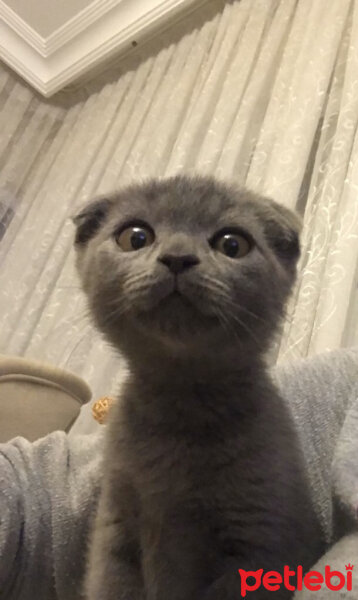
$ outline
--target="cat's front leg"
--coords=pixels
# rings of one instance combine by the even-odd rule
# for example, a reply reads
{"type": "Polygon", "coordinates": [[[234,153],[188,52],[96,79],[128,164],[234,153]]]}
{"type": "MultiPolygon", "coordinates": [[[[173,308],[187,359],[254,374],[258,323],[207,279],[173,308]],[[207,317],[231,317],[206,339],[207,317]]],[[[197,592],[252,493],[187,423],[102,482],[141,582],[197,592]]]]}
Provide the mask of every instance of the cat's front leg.
{"type": "Polygon", "coordinates": [[[143,584],[137,547],[129,541],[124,533],[119,531],[117,523],[108,523],[97,528],[91,550],[91,554],[85,588],[85,600],[145,600],[143,584]]]}
{"type": "Polygon", "coordinates": [[[138,517],[133,490],[128,486],[122,485],[119,495],[117,489],[116,497],[112,496],[112,490],[102,492],[91,545],[85,587],[85,600],[145,600],[145,596],[141,564],[141,558],[138,528],[138,517]]]}

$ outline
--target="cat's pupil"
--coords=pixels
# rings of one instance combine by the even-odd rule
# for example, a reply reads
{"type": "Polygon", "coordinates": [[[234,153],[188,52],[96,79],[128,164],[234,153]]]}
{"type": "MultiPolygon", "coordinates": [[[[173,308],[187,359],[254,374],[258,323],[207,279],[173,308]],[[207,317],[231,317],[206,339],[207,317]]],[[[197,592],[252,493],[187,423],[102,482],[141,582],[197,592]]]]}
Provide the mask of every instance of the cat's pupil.
{"type": "Polygon", "coordinates": [[[239,242],[236,237],[233,236],[229,234],[227,234],[224,239],[223,246],[222,246],[224,251],[226,255],[230,257],[234,257],[238,255],[239,249],[239,242]]]}
{"type": "Polygon", "coordinates": [[[147,236],[146,232],[142,229],[136,228],[134,228],[130,239],[132,248],[135,250],[142,248],[146,245],[147,241],[147,236]]]}

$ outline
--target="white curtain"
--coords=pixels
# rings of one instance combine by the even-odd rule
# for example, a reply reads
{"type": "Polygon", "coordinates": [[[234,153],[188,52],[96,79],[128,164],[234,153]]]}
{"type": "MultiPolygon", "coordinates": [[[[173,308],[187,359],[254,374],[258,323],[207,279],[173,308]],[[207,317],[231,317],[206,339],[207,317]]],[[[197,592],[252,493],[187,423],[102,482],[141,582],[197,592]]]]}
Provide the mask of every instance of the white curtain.
{"type": "Polygon", "coordinates": [[[304,218],[303,250],[299,280],[291,302],[278,353],[279,360],[287,360],[358,342],[357,306],[358,212],[358,0],[245,0],[228,2],[213,0],[124,60],[117,60],[100,73],[45,102],[5,68],[0,69],[0,205],[14,210],[0,244],[0,352],[38,358],[77,372],[87,380],[97,396],[112,392],[121,363],[90,325],[74,268],[73,227],[69,218],[89,198],[141,177],[187,172],[210,173],[248,186],[300,211],[304,218]]]}

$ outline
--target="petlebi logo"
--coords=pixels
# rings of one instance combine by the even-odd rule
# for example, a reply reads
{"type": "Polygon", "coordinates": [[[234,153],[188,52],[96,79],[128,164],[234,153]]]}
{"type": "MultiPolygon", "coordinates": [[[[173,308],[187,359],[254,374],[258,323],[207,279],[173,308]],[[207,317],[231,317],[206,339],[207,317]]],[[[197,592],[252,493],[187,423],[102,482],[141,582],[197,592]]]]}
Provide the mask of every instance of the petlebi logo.
{"type": "Polygon", "coordinates": [[[323,574],[317,571],[310,571],[303,575],[303,570],[302,566],[298,566],[297,571],[291,570],[287,564],[284,568],[283,574],[276,571],[265,571],[262,569],[255,571],[247,571],[242,569],[238,569],[241,580],[241,598],[246,597],[247,593],[258,589],[262,586],[269,591],[278,591],[282,586],[291,591],[306,589],[313,591],[319,591],[324,583],[329,590],[338,591],[344,588],[348,591],[352,591],[352,573],[354,564],[345,565],[346,573],[335,570],[331,570],[331,566],[326,566],[323,574]],[[293,585],[292,580],[293,576],[296,585],[293,585]]]}

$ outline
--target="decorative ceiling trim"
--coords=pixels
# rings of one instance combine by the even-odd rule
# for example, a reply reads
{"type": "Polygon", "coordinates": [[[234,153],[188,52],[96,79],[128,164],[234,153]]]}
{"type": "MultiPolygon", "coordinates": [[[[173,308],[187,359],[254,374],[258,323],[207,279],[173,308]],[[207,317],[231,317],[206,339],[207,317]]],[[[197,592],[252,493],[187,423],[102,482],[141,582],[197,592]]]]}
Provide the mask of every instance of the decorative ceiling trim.
{"type": "Polygon", "coordinates": [[[0,24],[2,20],[31,46],[37,50],[41,55],[45,50],[46,39],[44,39],[22,19],[2,0],[0,0],[0,24]]]}
{"type": "Polygon", "coordinates": [[[76,15],[64,25],[59,28],[48,37],[45,42],[46,50],[46,55],[50,54],[79,34],[85,29],[90,26],[111,10],[116,8],[121,3],[123,11],[124,0],[97,0],[93,2],[85,9],[76,15]]]}
{"type": "Polygon", "coordinates": [[[202,4],[207,0],[131,0],[98,0],[94,2],[54,32],[47,38],[43,38],[4,3],[0,0],[0,58],[12,68],[45,97],[49,97],[97,64],[115,54],[129,51],[143,36],[152,34],[169,21],[173,21],[198,4],[202,4]]]}

